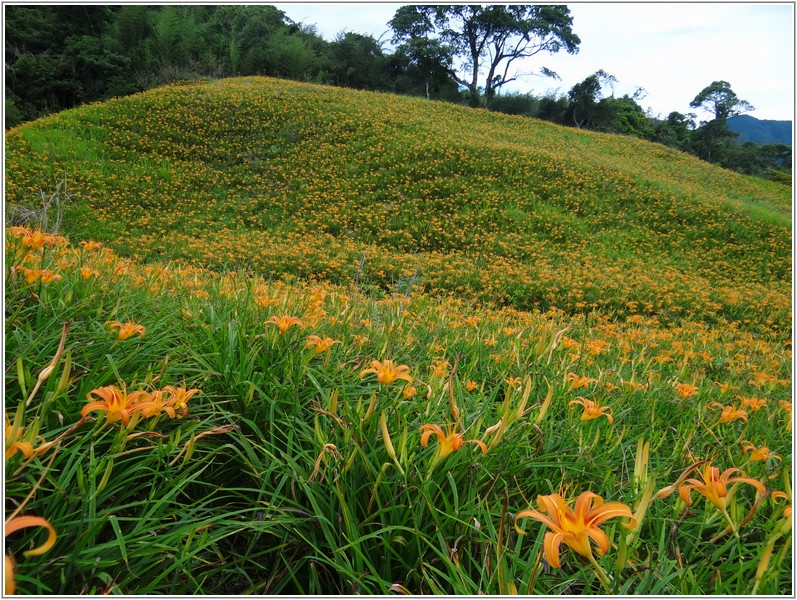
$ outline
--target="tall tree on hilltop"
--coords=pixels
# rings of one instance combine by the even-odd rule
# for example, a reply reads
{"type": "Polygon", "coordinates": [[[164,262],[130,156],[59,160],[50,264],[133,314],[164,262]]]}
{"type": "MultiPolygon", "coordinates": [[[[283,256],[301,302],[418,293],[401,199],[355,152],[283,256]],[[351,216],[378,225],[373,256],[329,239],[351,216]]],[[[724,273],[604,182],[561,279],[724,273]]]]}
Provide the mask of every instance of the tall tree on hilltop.
{"type": "Polygon", "coordinates": [[[604,85],[613,85],[617,81],[615,77],[607,73],[601,69],[589,76],[583,81],[574,85],[568,93],[573,122],[577,128],[592,128],[596,114],[601,92],[604,85]]]}
{"type": "Polygon", "coordinates": [[[397,48],[393,56],[394,64],[400,65],[398,70],[411,77],[415,75],[421,81],[426,99],[431,99],[433,91],[451,81],[451,58],[446,48],[442,46],[439,40],[429,39],[421,37],[414,37],[409,39],[397,48]]]}
{"type": "Polygon", "coordinates": [[[727,123],[728,118],[755,109],[749,102],[739,99],[727,81],[714,81],[697,95],[689,105],[693,108],[701,108],[714,115],[714,119],[703,123],[693,134],[693,146],[696,153],[699,157],[709,162],[717,163],[723,166],[730,166],[727,162],[733,153],[732,144],[739,135],[730,129],[727,123]]]}
{"type": "MultiPolygon", "coordinates": [[[[489,109],[490,102],[497,90],[517,78],[517,73],[510,73],[510,67],[514,61],[533,56],[542,51],[555,53],[562,49],[570,53],[576,53],[581,40],[572,32],[572,19],[568,7],[561,5],[413,5],[400,7],[389,24],[394,32],[393,43],[407,43],[416,38],[438,40],[447,57],[446,64],[458,57],[462,62],[460,69],[446,67],[453,79],[469,90],[471,106],[479,106],[479,78],[483,68],[487,69],[484,85],[485,107],[489,109]],[[461,77],[459,71],[465,72],[461,77]]],[[[540,72],[549,76],[554,74],[544,67],[540,72]]]]}
{"type": "Polygon", "coordinates": [[[331,59],[331,72],[334,85],[345,86],[361,89],[379,90],[388,88],[384,75],[386,69],[387,59],[382,50],[380,42],[371,36],[352,32],[341,32],[329,46],[329,51],[331,59]]]}
{"type": "Polygon", "coordinates": [[[754,110],[754,108],[749,102],[739,99],[727,81],[714,81],[697,95],[689,105],[693,108],[701,108],[714,114],[716,120],[726,120],[730,117],[754,110]]]}

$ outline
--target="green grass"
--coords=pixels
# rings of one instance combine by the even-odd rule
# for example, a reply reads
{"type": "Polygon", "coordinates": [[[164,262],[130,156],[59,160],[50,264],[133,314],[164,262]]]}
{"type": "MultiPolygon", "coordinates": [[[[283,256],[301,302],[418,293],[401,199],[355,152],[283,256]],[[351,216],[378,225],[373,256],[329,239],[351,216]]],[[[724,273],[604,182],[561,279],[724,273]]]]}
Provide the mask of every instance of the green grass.
{"type": "Polygon", "coordinates": [[[49,117],[8,134],[7,201],[35,205],[37,190],[67,171],[80,197],[64,206],[63,238],[46,238],[38,248],[21,229],[6,231],[6,519],[18,514],[45,517],[58,534],[55,545],[40,557],[22,555],[47,537],[42,530],[27,528],[6,538],[20,593],[227,594],[621,594],[792,594],[791,535],[783,510],[791,504],[791,383],[790,234],[781,187],[725,172],[659,146],[411,99],[254,78],[166,88],[49,117]],[[516,514],[537,506],[537,496],[559,493],[570,503],[587,490],[626,505],[641,518],[635,530],[612,518],[600,525],[611,545],[595,565],[563,544],[559,569],[543,553],[544,524],[516,514]],[[183,418],[135,416],[126,427],[97,410],[80,420],[89,393],[108,384],[151,394],[170,386],[199,389],[183,418]],[[728,486],[727,513],[739,533],[726,532],[727,518],[695,489],[688,508],[677,494],[654,498],[698,460],[710,460],[721,470],[737,468],[766,487],[763,496],[749,483],[728,486]],[[455,427],[469,442],[439,460],[437,436],[420,444],[424,424],[455,427]],[[408,367],[412,380],[380,384],[367,367],[388,358],[408,367]],[[27,460],[8,437],[16,415],[34,449],[57,439],[59,444],[27,460]],[[611,408],[611,416],[582,422],[579,398],[611,408]],[[110,321],[141,323],[146,333],[120,341],[110,321]],[[320,354],[307,345],[311,334],[340,341],[320,354]],[[746,410],[746,419],[720,423],[721,405],[746,410]],[[753,463],[742,441],[779,455],[753,463]],[[268,319],[283,314],[302,320],[282,333],[268,319]],[[46,283],[27,269],[48,269],[61,277],[46,283]],[[680,398],[678,384],[694,385],[694,395],[680,398]],[[99,250],[78,242],[103,241],[99,250]]]}

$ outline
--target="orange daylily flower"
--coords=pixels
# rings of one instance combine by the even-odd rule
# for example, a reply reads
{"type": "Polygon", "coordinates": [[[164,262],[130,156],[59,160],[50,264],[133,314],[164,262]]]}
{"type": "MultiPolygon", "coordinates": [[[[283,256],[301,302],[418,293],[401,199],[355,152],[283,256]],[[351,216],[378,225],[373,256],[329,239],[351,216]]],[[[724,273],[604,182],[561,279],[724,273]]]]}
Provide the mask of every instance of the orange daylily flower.
{"type": "Polygon", "coordinates": [[[756,449],[755,445],[748,441],[745,440],[741,442],[743,454],[744,453],[750,452],[750,462],[763,462],[770,458],[773,458],[783,462],[780,456],[771,452],[767,446],[762,446],[756,449]]]}
{"type": "Polygon", "coordinates": [[[103,244],[99,242],[93,241],[88,241],[84,240],[84,241],[79,242],[80,247],[87,251],[93,251],[102,248],[103,244]]]}
{"type": "Polygon", "coordinates": [[[322,353],[331,349],[332,346],[336,344],[342,344],[340,340],[335,340],[329,337],[322,338],[316,335],[310,335],[306,343],[306,349],[313,348],[316,354],[322,353]]]}
{"type": "Polygon", "coordinates": [[[559,548],[563,542],[575,552],[587,558],[592,558],[592,549],[589,541],[590,537],[597,545],[598,556],[602,556],[610,547],[608,536],[599,528],[600,524],[611,518],[628,517],[630,522],[623,524],[627,527],[635,527],[636,523],[631,510],[627,505],[619,502],[604,503],[602,497],[590,491],[585,491],[576,499],[575,510],[571,509],[558,493],[545,496],[539,495],[536,500],[540,511],[530,509],[519,512],[515,518],[515,527],[519,534],[526,535],[516,524],[519,519],[529,517],[541,522],[551,530],[545,534],[543,546],[546,561],[554,568],[560,568],[559,548]]]}
{"type": "Polygon", "coordinates": [[[438,360],[431,366],[432,372],[432,376],[442,377],[448,374],[450,366],[449,362],[445,360],[438,360]]]}
{"type": "Polygon", "coordinates": [[[580,343],[573,339],[566,336],[562,336],[561,340],[562,346],[566,349],[580,349],[580,343]]]}
{"type": "Polygon", "coordinates": [[[40,272],[40,280],[42,284],[47,284],[52,282],[58,280],[62,279],[62,276],[54,273],[47,269],[45,269],[40,272]]]}
{"type": "Polygon", "coordinates": [[[776,377],[760,372],[753,372],[751,380],[747,383],[756,387],[761,387],[765,385],[773,383],[777,381],[776,377]]]}
{"type": "Polygon", "coordinates": [[[609,348],[610,344],[604,340],[589,340],[591,341],[586,341],[584,345],[588,352],[593,355],[599,355],[606,351],[607,348],[609,348]]]}
{"type": "Polygon", "coordinates": [[[174,408],[181,411],[183,416],[187,415],[188,410],[187,405],[188,400],[195,395],[203,393],[200,389],[193,388],[188,390],[183,387],[176,387],[168,385],[161,390],[166,394],[167,397],[166,401],[174,408]]]}
{"type": "Polygon", "coordinates": [[[35,435],[35,431],[29,435],[25,435],[25,431],[15,416],[15,423],[11,423],[6,414],[5,435],[6,460],[14,456],[17,452],[21,452],[25,459],[29,459],[33,457],[44,453],[58,442],[46,442],[45,438],[39,435],[35,435]],[[34,448],[34,441],[40,441],[36,448],[34,448]]]}
{"type": "Polygon", "coordinates": [[[161,412],[165,412],[170,418],[182,418],[188,415],[187,401],[196,394],[200,394],[202,390],[194,389],[176,388],[172,386],[166,386],[163,390],[155,391],[150,394],[143,400],[135,404],[133,409],[141,412],[142,417],[146,418],[159,415],[161,412]]]}
{"type": "Polygon", "coordinates": [[[259,294],[254,297],[255,303],[259,306],[265,308],[273,305],[277,303],[277,301],[269,296],[265,294],[259,294]]]}
{"type": "Polygon", "coordinates": [[[463,435],[455,431],[456,427],[448,426],[445,433],[439,425],[426,423],[421,428],[421,444],[424,448],[428,445],[429,439],[434,434],[438,440],[437,452],[435,460],[439,460],[451,453],[460,449],[464,443],[473,443],[477,445],[481,448],[483,454],[487,452],[487,446],[481,441],[476,439],[464,440],[463,435]]]}
{"type": "Polygon", "coordinates": [[[409,399],[415,396],[417,392],[416,388],[412,386],[407,386],[403,391],[403,396],[405,399],[409,399]]]}
{"type": "Polygon", "coordinates": [[[140,339],[144,337],[146,330],[146,328],[142,325],[130,322],[123,323],[119,321],[112,321],[107,324],[111,330],[118,330],[118,339],[122,341],[126,340],[134,335],[139,335],[140,339]]]}
{"type": "Polygon", "coordinates": [[[729,390],[734,389],[729,383],[722,383],[716,381],[712,383],[719,388],[719,391],[720,395],[724,394],[729,391],[729,390]]]}
{"type": "Polygon", "coordinates": [[[353,334],[352,337],[359,348],[369,341],[369,337],[361,335],[353,334]]]}
{"type": "Polygon", "coordinates": [[[92,277],[95,277],[99,275],[99,271],[90,267],[86,266],[82,266],[80,270],[80,275],[83,280],[88,280],[92,277]]]}
{"type": "Polygon", "coordinates": [[[599,417],[604,416],[608,419],[609,423],[613,423],[613,419],[612,415],[613,411],[611,407],[605,406],[601,407],[599,404],[592,400],[582,397],[578,397],[570,402],[569,405],[578,404],[584,407],[584,410],[580,418],[581,421],[588,421],[599,417]]]}
{"type": "Polygon", "coordinates": [[[40,249],[45,245],[56,245],[60,243],[63,238],[36,230],[30,230],[24,227],[10,227],[9,230],[14,237],[21,237],[23,247],[27,247],[33,249],[40,249]]]}
{"type": "Polygon", "coordinates": [[[505,380],[506,385],[510,388],[514,389],[519,387],[521,385],[522,381],[520,377],[510,377],[505,380]]]}
{"type": "Polygon", "coordinates": [[[566,378],[571,384],[569,389],[572,390],[583,388],[588,388],[590,383],[596,382],[598,380],[584,376],[579,376],[575,373],[571,372],[567,374],[566,378]]]}
{"type": "MultiPolygon", "coordinates": [[[[52,526],[46,519],[36,516],[17,516],[5,523],[5,537],[21,529],[29,527],[43,527],[47,529],[49,534],[47,540],[39,546],[33,549],[23,552],[23,556],[37,556],[45,553],[51,549],[55,544],[57,538],[57,534],[52,526]]],[[[9,554],[5,554],[5,572],[4,591],[5,595],[11,595],[15,594],[15,586],[14,575],[16,567],[14,560],[9,554]]]]}
{"type": "Polygon", "coordinates": [[[688,468],[675,484],[665,487],[656,494],[656,498],[663,498],[668,496],[677,489],[680,497],[687,506],[691,506],[691,490],[696,490],[721,511],[726,514],[728,499],[728,485],[735,482],[752,484],[761,494],[766,492],[764,485],[757,480],[745,476],[744,472],[737,468],[729,468],[720,474],[719,468],[711,466],[711,461],[696,462],[688,468]],[[703,464],[702,479],[691,478],[683,480],[686,475],[703,464]],[[740,476],[732,477],[737,472],[742,474],[740,476]]]}
{"type": "Polygon", "coordinates": [[[377,383],[387,385],[398,379],[402,379],[408,382],[411,386],[414,380],[410,374],[410,368],[406,365],[394,365],[394,361],[390,360],[381,361],[373,360],[370,364],[370,368],[364,369],[360,375],[361,380],[366,374],[373,373],[377,375],[377,383]]]}
{"type": "Polygon", "coordinates": [[[767,405],[767,398],[755,398],[739,396],[735,396],[741,401],[741,407],[746,407],[755,412],[767,405]]]}
{"type": "Polygon", "coordinates": [[[699,387],[684,383],[679,383],[674,386],[677,396],[682,399],[686,399],[698,395],[698,388],[699,387]]]}
{"type": "Polygon", "coordinates": [[[712,402],[707,405],[708,408],[712,408],[718,406],[722,408],[721,417],[720,415],[719,423],[725,423],[737,420],[741,420],[746,423],[748,420],[748,414],[745,410],[737,409],[731,405],[725,406],[718,402],[712,402]]]}
{"type": "Polygon", "coordinates": [[[771,498],[777,503],[781,499],[789,501],[789,503],[784,510],[783,517],[787,520],[791,520],[792,511],[791,498],[790,493],[788,494],[783,491],[772,491],[771,498]]]}
{"type": "Polygon", "coordinates": [[[62,279],[62,276],[54,273],[47,269],[42,270],[36,269],[30,269],[23,266],[19,266],[14,269],[23,274],[26,279],[26,283],[31,284],[35,283],[37,281],[41,281],[42,284],[46,284],[62,279]]]}
{"type": "Polygon", "coordinates": [[[41,270],[30,269],[24,266],[16,266],[13,271],[20,273],[26,277],[26,283],[31,284],[38,280],[41,274],[41,270]]]}
{"type": "Polygon", "coordinates": [[[290,326],[296,326],[303,327],[304,323],[297,317],[286,315],[281,316],[273,316],[266,321],[266,324],[272,324],[278,327],[280,334],[284,334],[290,326]]]}
{"type": "Polygon", "coordinates": [[[474,381],[473,380],[470,380],[466,381],[465,386],[466,391],[470,392],[477,388],[478,384],[474,381]]]}
{"type": "Polygon", "coordinates": [[[138,391],[128,394],[125,390],[121,390],[114,385],[110,385],[92,390],[87,395],[87,399],[91,401],[85,405],[81,411],[81,415],[85,417],[91,412],[97,410],[107,412],[107,422],[109,423],[121,420],[122,425],[127,425],[133,413],[139,410],[141,405],[139,403],[148,400],[150,395],[143,391],[138,391]]]}

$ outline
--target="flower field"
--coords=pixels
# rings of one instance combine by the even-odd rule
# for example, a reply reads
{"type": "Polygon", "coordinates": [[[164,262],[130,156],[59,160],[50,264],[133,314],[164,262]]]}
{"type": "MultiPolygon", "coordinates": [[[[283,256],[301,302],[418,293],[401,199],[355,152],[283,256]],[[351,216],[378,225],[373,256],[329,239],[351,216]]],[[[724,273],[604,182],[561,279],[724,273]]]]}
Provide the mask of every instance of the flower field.
{"type": "Polygon", "coordinates": [[[662,146],[428,101],[260,78],[247,78],[176,85],[58,114],[12,130],[6,136],[6,211],[35,216],[5,230],[6,591],[57,594],[718,594],[791,594],[791,366],[791,196],[788,187],[724,171],[662,146]],[[45,215],[42,199],[65,198],[45,215]]]}

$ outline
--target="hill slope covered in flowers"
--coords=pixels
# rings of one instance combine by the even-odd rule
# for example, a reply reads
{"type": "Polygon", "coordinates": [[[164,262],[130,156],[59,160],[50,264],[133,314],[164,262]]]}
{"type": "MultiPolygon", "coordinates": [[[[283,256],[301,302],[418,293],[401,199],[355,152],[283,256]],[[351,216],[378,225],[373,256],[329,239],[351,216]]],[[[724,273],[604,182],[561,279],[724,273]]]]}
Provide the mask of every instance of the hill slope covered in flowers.
{"type": "Polygon", "coordinates": [[[12,131],[7,140],[6,202],[28,206],[62,179],[76,196],[64,222],[65,232],[100,241],[124,255],[145,259],[184,260],[214,268],[243,268],[268,277],[352,282],[385,288],[402,284],[528,310],[556,308],[569,313],[599,309],[616,315],[647,314],[669,322],[679,316],[785,330],[790,319],[791,257],[790,193],[786,187],[722,170],[670,149],[631,138],[583,132],[536,121],[421,100],[269,79],[247,78],[172,86],[63,113],[12,131]]]}
{"type": "Polygon", "coordinates": [[[6,143],[6,209],[21,225],[5,228],[6,593],[56,594],[529,594],[792,594],[790,197],[783,188],[714,168],[659,146],[425,101],[252,78],[175,86],[55,115],[9,132],[6,143]]]}

